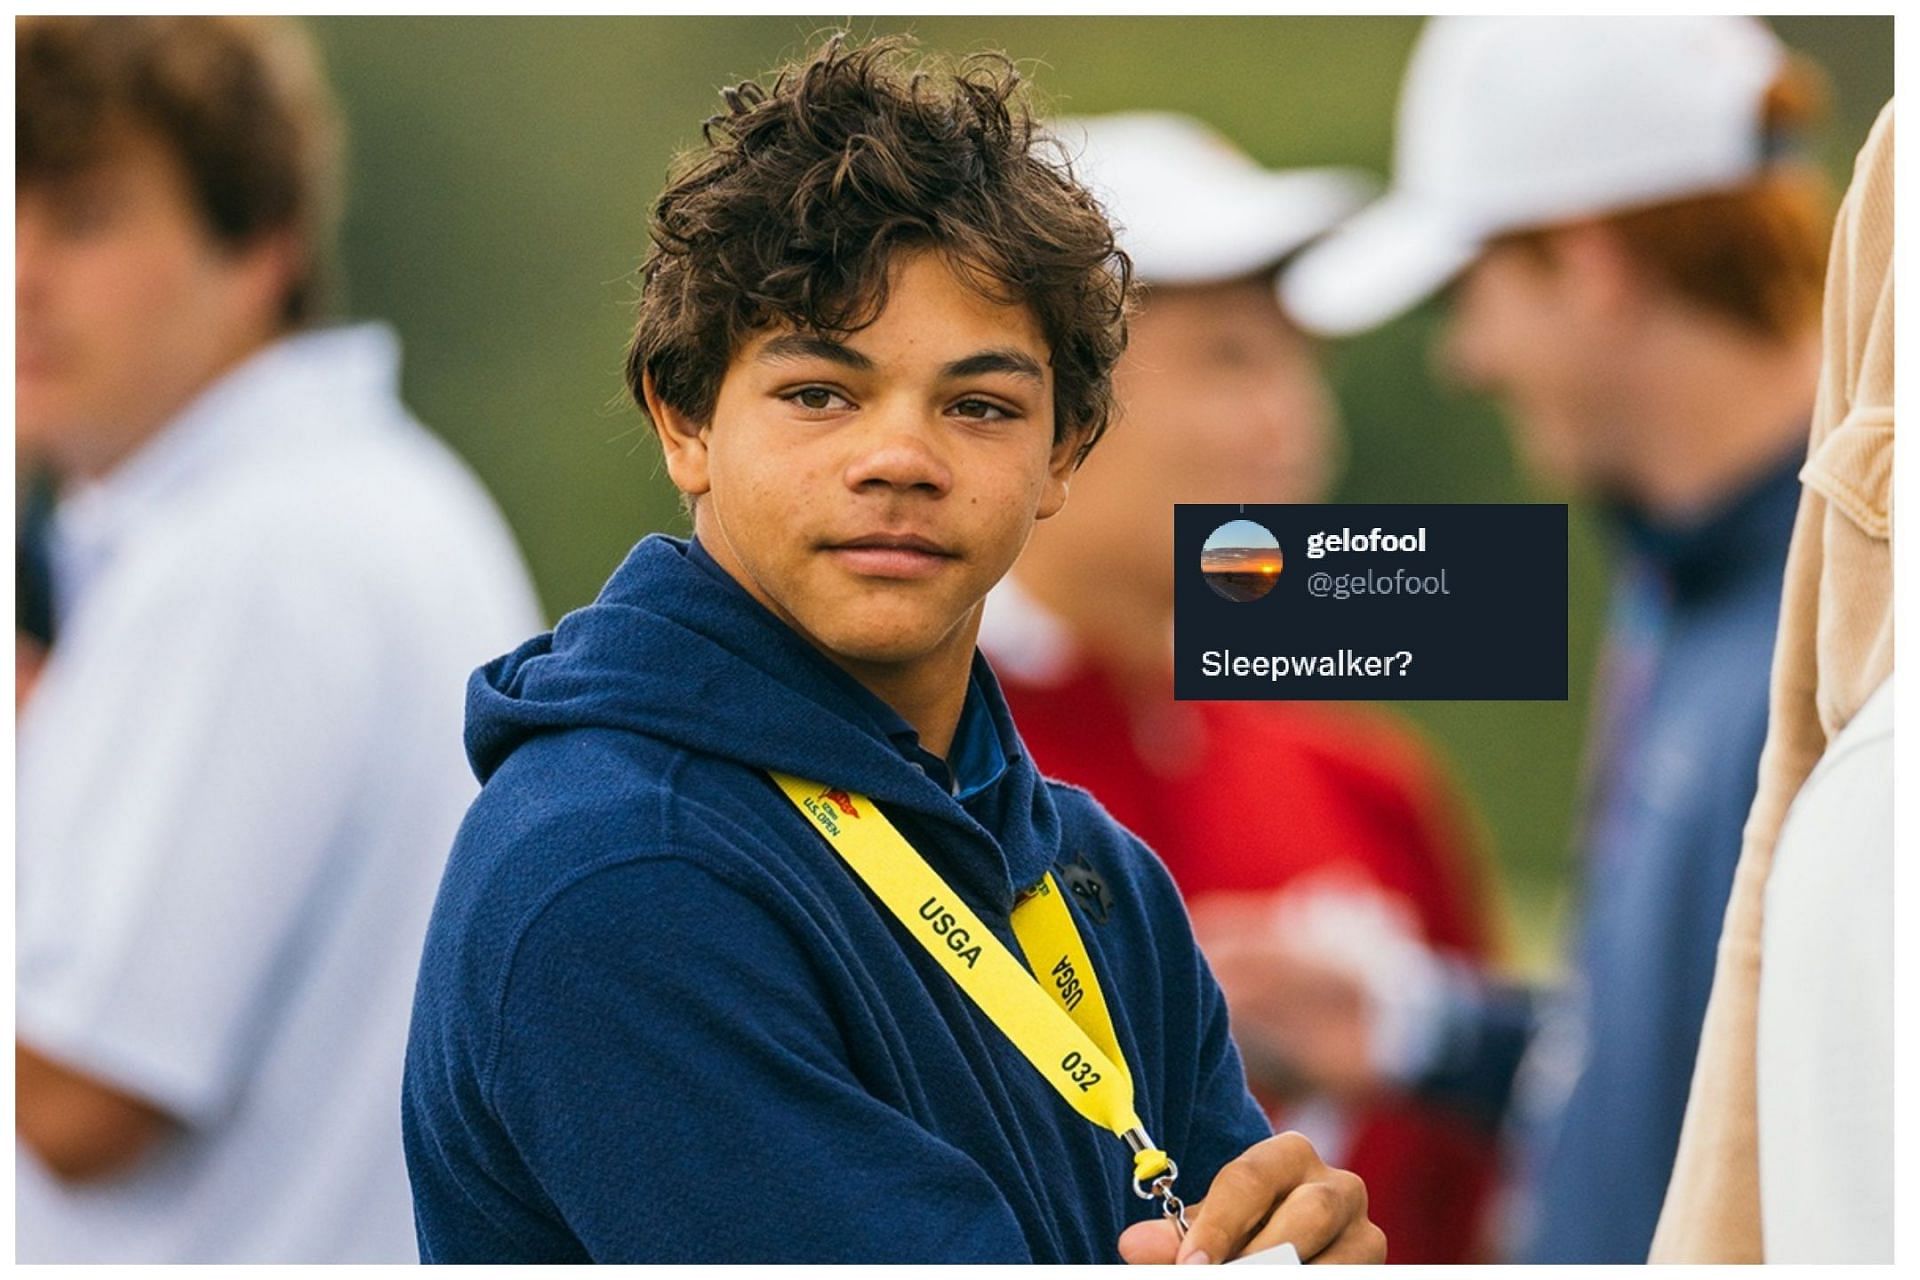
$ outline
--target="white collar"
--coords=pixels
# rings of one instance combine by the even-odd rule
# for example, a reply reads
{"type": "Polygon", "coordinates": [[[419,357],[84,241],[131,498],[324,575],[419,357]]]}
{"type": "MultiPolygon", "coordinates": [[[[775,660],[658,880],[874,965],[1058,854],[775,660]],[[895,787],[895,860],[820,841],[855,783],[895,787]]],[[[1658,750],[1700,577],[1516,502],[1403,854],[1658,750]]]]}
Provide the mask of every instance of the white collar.
{"type": "Polygon", "coordinates": [[[209,384],[168,423],[103,476],[71,485],[61,494],[50,531],[55,597],[60,614],[68,613],[112,554],[168,503],[197,482],[266,446],[308,433],[323,419],[329,433],[376,416],[368,411],[397,403],[400,350],[396,334],[385,324],[367,323],[295,333],[272,342],[209,384]]]}

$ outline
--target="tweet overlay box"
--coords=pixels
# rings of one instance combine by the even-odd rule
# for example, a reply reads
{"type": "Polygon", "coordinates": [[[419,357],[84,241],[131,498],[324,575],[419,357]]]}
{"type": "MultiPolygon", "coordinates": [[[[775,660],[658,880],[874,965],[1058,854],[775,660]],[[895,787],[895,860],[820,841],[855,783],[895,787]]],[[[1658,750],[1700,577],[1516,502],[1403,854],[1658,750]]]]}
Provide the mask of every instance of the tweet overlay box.
{"type": "Polygon", "coordinates": [[[1568,508],[1555,504],[1462,504],[1178,505],[1176,509],[1175,692],[1178,699],[1274,700],[1278,699],[1563,700],[1568,696],[1568,508]]]}

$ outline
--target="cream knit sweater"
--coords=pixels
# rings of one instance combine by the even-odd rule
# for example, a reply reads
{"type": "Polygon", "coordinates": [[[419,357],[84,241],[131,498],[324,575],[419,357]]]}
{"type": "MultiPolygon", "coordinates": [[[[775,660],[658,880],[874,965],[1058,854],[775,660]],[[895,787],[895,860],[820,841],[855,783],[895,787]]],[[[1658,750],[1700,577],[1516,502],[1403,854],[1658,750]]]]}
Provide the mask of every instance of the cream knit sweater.
{"type": "Polygon", "coordinates": [[[1835,230],[1824,307],[1825,350],[1799,509],[1790,547],[1771,683],[1769,730],[1721,940],[1717,967],[1676,1162],[1651,1254],[1654,1262],[1750,1262],[1763,1260],[1758,1177],[1755,1048],[1764,892],[1777,837],[1790,804],[1828,744],[1888,675],[1894,662],[1891,515],[1894,410],[1894,110],[1887,104],[1861,152],[1835,230]]]}

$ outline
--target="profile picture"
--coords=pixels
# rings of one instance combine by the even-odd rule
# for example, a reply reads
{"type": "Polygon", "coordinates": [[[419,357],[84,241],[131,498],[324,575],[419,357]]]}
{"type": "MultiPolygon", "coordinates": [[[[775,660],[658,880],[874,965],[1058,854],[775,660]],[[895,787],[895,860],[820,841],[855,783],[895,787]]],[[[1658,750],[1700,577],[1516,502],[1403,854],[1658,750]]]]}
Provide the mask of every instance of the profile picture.
{"type": "Polygon", "coordinates": [[[1203,576],[1211,589],[1227,599],[1242,602],[1261,598],[1273,588],[1283,567],[1283,557],[1276,538],[1263,526],[1251,520],[1237,519],[1222,525],[1210,535],[1203,546],[1201,559],[1203,576]]]}

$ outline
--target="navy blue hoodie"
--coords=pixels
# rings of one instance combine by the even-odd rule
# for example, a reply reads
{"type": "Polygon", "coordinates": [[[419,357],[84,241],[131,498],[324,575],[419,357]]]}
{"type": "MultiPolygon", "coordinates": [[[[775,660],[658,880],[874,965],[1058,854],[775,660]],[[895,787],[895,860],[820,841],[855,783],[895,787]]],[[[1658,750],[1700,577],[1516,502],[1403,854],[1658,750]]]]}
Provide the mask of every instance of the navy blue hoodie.
{"type": "Polygon", "coordinates": [[[1197,1200],[1221,1165],[1269,1133],[1228,1035],[1226,1011],[1165,869],[1084,792],[1040,777],[1025,754],[989,667],[976,655],[972,680],[1008,764],[990,784],[958,800],[888,736],[884,706],[765,609],[695,547],[656,535],[639,544],[593,604],[473,676],[466,745],[483,786],[452,851],[427,939],[407,1055],[402,1121],[422,1254],[427,1261],[1117,1261],[1117,1235],[1155,1210],[1132,1194],[1125,1146],[1075,1113],[888,914],[764,774],[770,767],[869,795],[1014,954],[1008,915],[1017,892],[1059,865],[1138,1087],[1137,1107],[1150,1132],[1182,1165],[1181,1191],[1197,1200]]]}

